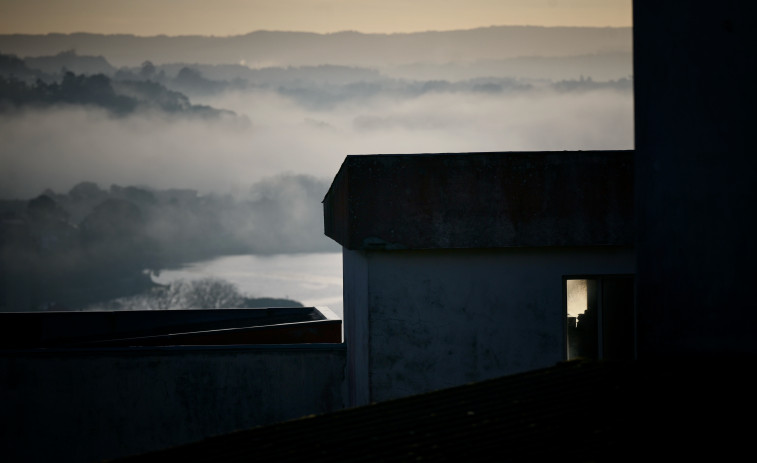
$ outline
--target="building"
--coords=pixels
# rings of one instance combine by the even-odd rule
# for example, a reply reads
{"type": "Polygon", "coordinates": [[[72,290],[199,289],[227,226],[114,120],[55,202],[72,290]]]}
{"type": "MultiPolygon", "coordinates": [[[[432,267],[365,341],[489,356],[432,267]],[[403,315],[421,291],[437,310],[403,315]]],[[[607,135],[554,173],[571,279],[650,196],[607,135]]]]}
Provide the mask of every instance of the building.
{"type": "Polygon", "coordinates": [[[593,152],[589,151],[347,156],[324,200],[325,233],[343,246],[345,340],[348,347],[348,383],[350,405],[361,405],[555,365],[567,357],[566,280],[580,278],[599,282],[603,290],[603,358],[631,358],[635,356],[633,298],[634,250],[633,151],[593,152]]]}
{"type": "Polygon", "coordinates": [[[0,447],[5,461],[98,461],[180,445],[215,435],[343,408],[345,349],[341,339],[341,321],[328,308],[293,308],[181,310],[155,311],[29,312],[0,313],[0,447]]]}
{"type": "Polygon", "coordinates": [[[342,321],[327,307],[282,307],[275,308],[198,309],[180,310],[72,311],[12,312],[0,313],[0,349],[63,349],[121,347],[154,347],[178,345],[186,346],[276,344],[337,344],[342,342],[342,321]]]}
{"type": "Polygon", "coordinates": [[[757,62],[751,43],[751,18],[755,17],[757,7],[749,2],[730,0],[718,3],[699,1],[682,6],[676,2],[634,2],[635,181],[637,221],[637,305],[639,329],[638,358],[757,353],[757,300],[752,293],[757,276],[757,244],[753,238],[757,232],[757,160],[753,130],[755,118],[752,108],[757,104],[757,88],[753,83],[757,62]]]}
{"type": "MultiPolygon", "coordinates": [[[[196,461],[221,461],[220,447],[237,455],[283,461],[413,461],[430,458],[440,461],[491,461],[531,461],[545,456],[573,461],[616,460],[623,457],[671,459],[690,458],[735,459],[751,452],[750,421],[756,410],[754,368],[757,345],[757,300],[752,293],[757,276],[755,235],[757,231],[757,163],[752,132],[757,96],[757,60],[749,39],[757,7],[751,2],[728,0],[717,2],[633,2],[635,114],[636,137],[634,163],[636,361],[585,363],[576,362],[232,434],[186,447],[143,456],[135,461],[163,461],[171,457],[196,456],[196,461]],[[283,445],[302,435],[315,436],[299,447],[283,445]],[[578,381],[567,381],[566,372],[578,381]]],[[[345,266],[365,265],[358,275],[376,266],[367,250],[352,249],[346,244],[345,266]]],[[[412,271],[397,267],[398,278],[416,279],[412,271]]],[[[349,313],[345,305],[345,339],[350,343],[349,313]]],[[[378,245],[402,243],[384,238],[378,245]]],[[[363,282],[354,294],[367,294],[363,282]]],[[[338,239],[350,244],[348,233],[338,239]]],[[[354,279],[345,273],[345,286],[354,279]]]]}
{"type": "MultiPolygon", "coordinates": [[[[757,194],[754,185],[757,169],[752,130],[757,99],[757,62],[749,39],[756,6],[748,2],[726,0],[719,2],[634,2],[636,133],[634,167],[636,360],[619,362],[573,362],[234,433],[208,439],[195,433],[197,443],[137,457],[135,461],[164,461],[177,458],[204,461],[263,458],[278,461],[416,461],[419,457],[458,461],[496,458],[506,461],[565,456],[570,461],[614,460],[620,457],[659,458],[742,458],[751,447],[750,420],[755,411],[753,368],[757,351],[757,299],[752,295],[756,273],[757,194]]],[[[490,249],[489,235],[470,228],[468,232],[485,237],[462,250],[445,248],[455,235],[436,230],[425,244],[408,241],[428,234],[385,231],[382,235],[360,235],[364,223],[353,219],[369,217],[371,209],[393,213],[400,203],[384,197],[390,206],[369,202],[351,210],[338,186],[330,193],[333,206],[327,216],[358,227],[326,227],[345,247],[345,286],[356,301],[345,300],[345,336],[353,403],[415,390],[410,382],[392,378],[375,348],[395,349],[387,342],[355,335],[370,332],[375,316],[383,327],[395,327],[383,312],[366,310],[374,319],[357,320],[359,306],[392,310],[391,304],[406,304],[419,294],[409,290],[401,298],[391,294],[392,288],[420,287],[422,302],[439,312],[455,305],[438,300],[470,271],[458,270],[450,277],[448,264],[474,249],[490,249]],[[424,253],[441,262],[440,271],[420,264],[394,265],[408,259],[426,264],[424,253]],[[370,377],[375,359],[379,378],[370,377]],[[368,376],[359,361],[367,358],[368,376]],[[429,273],[427,289],[421,284],[429,273]],[[365,339],[363,346],[349,345],[365,339]]],[[[203,395],[190,394],[174,402],[193,423],[211,423],[220,409],[207,416],[193,408],[193,401],[230,393],[221,384],[226,375],[216,359],[187,365],[179,377],[199,384],[203,395]]],[[[30,356],[45,354],[27,352],[3,357],[5,407],[17,403],[23,378],[41,374],[25,365],[30,356]]],[[[42,378],[57,392],[88,380],[83,368],[71,355],[53,359],[56,370],[42,378]],[[64,379],[77,374],[79,382],[64,379]]],[[[93,445],[62,427],[59,441],[29,438],[27,446],[43,444],[56,448],[93,445]]],[[[556,328],[547,329],[545,349],[537,349],[530,364],[535,368],[557,356],[556,328]]],[[[83,401],[71,422],[98,422],[97,408],[83,401]]],[[[176,425],[176,418],[154,425],[161,417],[145,407],[145,432],[176,425]]],[[[409,204],[424,204],[418,185],[400,182],[395,193],[411,192],[409,204]]],[[[463,267],[491,276],[495,263],[483,258],[463,267]]],[[[115,411],[138,405],[128,393],[113,397],[115,411]]],[[[165,357],[157,357],[135,367],[137,379],[165,357]]],[[[123,353],[114,351],[102,364],[122,367],[123,353]]],[[[548,324],[556,320],[557,310],[536,308],[548,324]]],[[[422,359],[428,346],[420,345],[408,355],[422,359]]],[[[434,343],[433,333],[418,333],[417,339],[434,343]]],[[[258,410],[243,394],[243,410],[258,410]]],[[[22,422],[33,409],[10,415],[22,422]]],[[[399,214],[401,227],[418,223],[399,214]]],[[[482,337],[495,346],[500,342],[485,331],[482,337]]],[[[432,212],[425,226],[441,223],[432,212]]],[[[560,280],[574,270],[554,270],[560,280]]],[[[93,437],[122,435],[109,429],[93,437]]],[[[430,205],[443,196],[431,189],[430,205]]],[[[504,369],[525,369],[529,366],[505,364],[504,369]]],[[[556,300],[552,295],[542,302],[551,307],[556,300]]],[[[493,252],[499,257],[509,256],[507,249],[493,252]]],[[[528,319],[521,325],[533,330],[534,322],[528,319]]],[[[141,448],[157,447],[159,443],[147,441],[141,448]]],[[[422,363],[417,378],[430,370],[422,363]]],[[[467,193],[453,186],[442,191],[467,193]]],[[[250,358],[228,350],[234,358],[250,358]]],[[[420,326],[411,318],[402,321],[420,326]]],[[[173,398],[170,390],[161,398],[173,398]]]]}

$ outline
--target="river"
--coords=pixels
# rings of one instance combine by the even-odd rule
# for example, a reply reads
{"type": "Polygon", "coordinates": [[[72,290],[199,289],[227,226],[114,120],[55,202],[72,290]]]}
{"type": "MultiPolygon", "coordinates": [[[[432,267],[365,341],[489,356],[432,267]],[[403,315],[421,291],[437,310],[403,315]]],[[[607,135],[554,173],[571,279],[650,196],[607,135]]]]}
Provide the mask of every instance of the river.
{"type": "Polygon", "coordinates": [[[343,312],[342,279],[342,253],[311,253],[260,255],[242,255],[226,256],[188,264],[179,269],[164,270],[157,276],[152,276],[156,283],[166,284],[179,279],[189,280],[208,277],[214,277],[226,280],[236,285],[240,292],[249,297],[263,297],[286,298],[298,301],[307,306],[326,306],[341,317],[343,312]]]}

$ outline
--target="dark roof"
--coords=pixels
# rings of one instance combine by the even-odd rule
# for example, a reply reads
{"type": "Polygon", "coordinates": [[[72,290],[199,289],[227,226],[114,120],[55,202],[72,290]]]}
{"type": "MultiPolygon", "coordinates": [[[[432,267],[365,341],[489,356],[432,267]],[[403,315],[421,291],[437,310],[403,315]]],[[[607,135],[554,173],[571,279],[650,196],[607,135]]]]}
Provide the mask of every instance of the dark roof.
{"type": "Polygon", "coordinates": [[[0,313],[0,349],[143,346],[186,345],[274,344],[325,342],[332,343],[341,343],[341,320],[326,307],[276,307],[272,308],[237,308],[161,310],[68,311],[22,312],[0,313]]]}
{"type": "Polygon", "coordinates": [[[505,152],[450,154],[376,155],[347,156],[324,199],[325,234],[349,249],[403,249],[486,248],[528,246],[579,246],[614,245],[631,246],[633,242],[633,151],[562,151],[558,152],[505,152]]]}
{"type": "Polygon", "coordinates": [[[547,457],[565,461],[622,461],[634,457],[652,460],[697,456],[712,452],[721,460],[751,446],[755,380],[748,373],[755,365],[755,359],[719,359],[684,361],[634,362],[604,362],[574,361],[559,364],[553,367],[317,416],[313,416],[210,438],[200,442],[119,460],[124,462],[175,461],[276,461],[338,462],[349,461],[541,461],[547,457]]]}

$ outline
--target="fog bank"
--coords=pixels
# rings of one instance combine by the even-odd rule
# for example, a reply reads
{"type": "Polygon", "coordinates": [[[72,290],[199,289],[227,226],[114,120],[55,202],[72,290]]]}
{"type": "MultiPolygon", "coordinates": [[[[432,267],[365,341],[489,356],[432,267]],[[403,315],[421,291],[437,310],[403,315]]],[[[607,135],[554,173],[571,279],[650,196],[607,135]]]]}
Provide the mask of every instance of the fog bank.
{"type": "Polygon", "coordinates": [[[63,192],[85,179],[103,184],[139,185],[157,188],[192,188],[204,192],[227,192],[242,191],[263,178],[282,173],[303,173],[330,180],[347,154],[547,150],[633,149],[633,102],[631,93],[606,90],[559,93],[550,87],[509,93],[431,92],[407,99],[381,93],[354,98],[321,107],[309,107],[293,97],[268,89],[224,93],[203,98],[193,97],[193,102],[233,111],[249,120],[249,124],[189,119],[170,115],[140,112],[116,119],[102,110],[82,107],[31,109],[0,115],[0,198],[30,198],[49,188],[63,192]]]}

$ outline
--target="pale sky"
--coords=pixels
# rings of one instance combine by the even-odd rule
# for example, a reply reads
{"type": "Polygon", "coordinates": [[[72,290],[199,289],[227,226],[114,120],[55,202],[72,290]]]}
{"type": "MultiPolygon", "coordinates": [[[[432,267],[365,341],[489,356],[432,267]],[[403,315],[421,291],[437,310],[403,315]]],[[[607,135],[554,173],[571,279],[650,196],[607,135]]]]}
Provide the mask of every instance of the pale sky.
{"type": "Polygon", "coordinates": [[[302,31],[324,33],[352,30],[369,33],[385,33],[464,29],[502,25],[626,27],[632,25],[631,0],[212,0],[0,0],[0,34],[19,33],[37,34],[54,32],[125,33],[147,36],[156,35],[208,35],[223,36],[244,34],[257,30],[302,31]]]}

